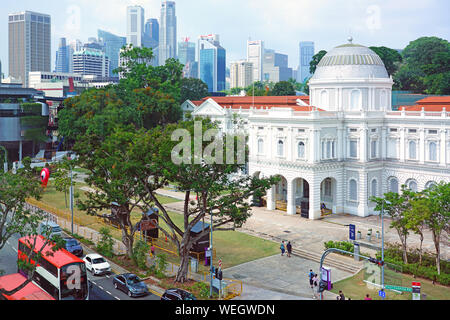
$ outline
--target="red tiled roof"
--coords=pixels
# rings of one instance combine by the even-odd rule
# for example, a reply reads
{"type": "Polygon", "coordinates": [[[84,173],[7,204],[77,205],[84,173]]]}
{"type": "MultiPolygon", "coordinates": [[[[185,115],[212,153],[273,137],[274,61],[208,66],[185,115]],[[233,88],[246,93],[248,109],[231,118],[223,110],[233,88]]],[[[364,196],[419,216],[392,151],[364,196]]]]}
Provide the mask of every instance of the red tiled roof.
{"type": "Polygon", "coordinates": [[[416,103],[420,105],[450,105],[450,96],[431,96],[417,101],[416,103]]]}
{"type": "Polygon", "coordinates": [[[209,99],[211,99],[224,108],[228,108],[237,109],[241,108],[244,109],[248,109],[251,107],[257,108],[288,107],[298,107],[297,100],[299,99],[303,101],[304,103],[309,104],[309,96],[243,96],[230,96],[226,97],[206,97],[199,101],[190,101],[197,106],[201,105],[204,102],[209,99]]]}
{"type": "Polygon", "coordinates": [[[443,108],[446,107],[446,111],[450,111],[450,107],[445,105],[414,105],[412,106],[399,106],[398,110],[401,111],[404,109],[406,111],[422,111],[422,107],[424,110],[424,111],[431,112],[439,112],[443,111],[443,108]]]}

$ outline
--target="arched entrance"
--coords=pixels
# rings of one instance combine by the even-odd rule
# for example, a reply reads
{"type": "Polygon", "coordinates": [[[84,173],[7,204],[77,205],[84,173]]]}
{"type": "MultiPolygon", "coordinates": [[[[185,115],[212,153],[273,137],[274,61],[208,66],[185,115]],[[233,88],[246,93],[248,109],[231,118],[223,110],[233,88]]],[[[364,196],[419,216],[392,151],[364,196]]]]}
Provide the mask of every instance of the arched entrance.
{"type": "MultiPolygon", "coordinates": [[[[266,193],[264,192],[260,194],[257,194],[255,193],[252,198],[252,206],[261,207],[266,206],[266,193]]],[[[258,178],[260,178],[260,171],[258,171],[253,174],[253,177],[258,178]]]]}
{"type": "Polygon", "coordinates": [[[337,181],[333,178],[329,177],[324,179],[321,183],[320,190],[320,202],[321,214],[322,216],[331,214],[336,212],[336,202],[337,204],[336,197],[337,193],[336,191],[337,185],[337,181]]]}
{"type": "Polygon", "coordinates": [[[305,179],[301,178],[297,178],[293,180],[294,195],[294,199],[295,203],[296,213],[301,215],[301,216],[305,218],[309,218],[309,201],[310,195],[309,188],[309,184],[305,179]]]}
{"type": "Polygon", "coordinates": [[[281,179],[275,187],[275,209],[285,211],[287,211],[287,191],[288,186],[286,178],[285,179],[282,175],[278,175],[281,179]]]}

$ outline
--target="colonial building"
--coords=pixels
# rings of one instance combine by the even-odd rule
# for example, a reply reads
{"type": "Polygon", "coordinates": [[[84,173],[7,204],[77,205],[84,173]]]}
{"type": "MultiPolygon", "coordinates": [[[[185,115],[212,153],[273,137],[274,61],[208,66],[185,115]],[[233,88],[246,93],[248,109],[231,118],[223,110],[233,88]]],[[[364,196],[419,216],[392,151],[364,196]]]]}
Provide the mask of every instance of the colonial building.
{"type": "Polygon", "coordinates": [[[250,152],[248,162],[249,175],[262,176],[280,175],[281,182],[266,193],[265,204],[269,210],[286,210],[288,214],[299,214],[310,219],[319,219],[323,214],[336,213],[346,213],[362,216],[377,214],[374,203],[368,199],[372,196],[380,196],[389,191],[399,192],[402,184],[414,190],[421,190],[441,181],[450,182],[450,113],[445,109],[450,107],[450,97],[430,97],[417,102],[416,106],[401,107],[398,111],[392,111],[391,98],[393,81],[389,76],[381,59],[369,48],[356,44],[350,43],[335,48],[322,58],[309,84],[311,97],[216,97],[192,102],[187,100],[181,107],[194,116],[207,116],[220,122],[223,130],[227,132],[235,132],[236,118],[241,118],[243,127],[247,134],[250,152]]]}

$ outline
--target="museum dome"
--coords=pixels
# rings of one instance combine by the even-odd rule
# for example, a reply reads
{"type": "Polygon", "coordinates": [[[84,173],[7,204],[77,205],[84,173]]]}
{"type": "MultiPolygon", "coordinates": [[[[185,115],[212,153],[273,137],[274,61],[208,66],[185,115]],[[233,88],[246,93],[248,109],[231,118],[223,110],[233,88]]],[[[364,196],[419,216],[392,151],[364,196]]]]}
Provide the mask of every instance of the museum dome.
{"type": "Polygon", "coordinates": [[[390,78],[382,60],[376,53],[367,47],[357,44],[353,44],[351,37],[348,44],[341,45],[336,47],[330,51],[321,59],[311,80],[320,80],[353,79],[390,78]]]}

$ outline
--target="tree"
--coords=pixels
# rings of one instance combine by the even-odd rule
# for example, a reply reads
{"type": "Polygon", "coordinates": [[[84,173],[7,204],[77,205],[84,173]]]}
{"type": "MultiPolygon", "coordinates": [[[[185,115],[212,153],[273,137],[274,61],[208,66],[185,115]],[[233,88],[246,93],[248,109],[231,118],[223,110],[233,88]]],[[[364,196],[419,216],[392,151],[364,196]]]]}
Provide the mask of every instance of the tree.
{"type": "Polygon", "coordinates": [[[66,209],[68,205],[67,202],[67,193],[69,192],[71,184],[75,186],[76,181],[73,181],[77,176],[76,172],[72,174],[72,181],[69,175],[70,166],[74,166],[66,159],[65,159],[58,164],[56,171],[52,173],[52,177],[55,184],[55,189],[60,192],[63,192],[65,197],[65,203],[66,209]]]}
{"type": "MultiPolygon", "coordinates": [[[[0,172],[0,251],[13,234],[18,233],[21,237],[28,236],[33,236],[38,234],[38,229],[39,223],[46,217],[42,211],[32,212],[26,208],[26,198],[40,199],[43,191],[38,178],[34,175],[30,165],[32,160],[28,157],[22,160],[24,168],[18,169],[16,175],[11,172],[4,173],[0,172]]],[[[37,265],[31,263],[27,260],[19,260],[18,264],[21,270],[27,270],[27,279],[19,286],[10,290],[6,290],[0,287],[0,292],[7,295],[12,295],[26,286],[32,279],[37,265]]],[[[42,248],[38,248],[38,254],[31,253],[29,256],[30,260],[36,261],[42,254],[42,250],[50,241],[47,234],[47,240],[42,248]]],[[[56,243],[51,252],[44,253],[48,255],[62,247],[61,239],[54,239],[56,243]]],[[[30,241],[29,246],[34,249],[35,247],[35,241],[30,241]]]]}
{"type": "Polygon", "coordinates": [[[408,264],[407,249],[407,238],[409,234],[409,230],[407,226],[407,220],[405,217],[405,213],[408,209],[408,200],[412,195],[407,190],[405,185],[402,185],[401,194],[394,192],[389,192],[384,194],[384,198],[378,197],[370,197],[370,200],[376,203],[375,211],[381,212],[382,206],[384,206],[384,210],[392,220],[390,228],[395,228],[397,232],[401,242],[403,253],[403,257],[404,263],[408,264]]]}
{"type": "Polygon", "coordinates": [[[393,76],[394,84],[394,89],[400,90],[411,91],[415,93],[420,93],[424,92],[425,88],[424,79],[426,75],[423,72],[420,68],[410,66],[409,64],[403,64],[399,69],[393,76]]]}
{"type": "Polygon", "coordinates": [[[48,138],[46,135],[46,131],[48,124],[48,116],[42,116],[42,105],[39,103],[22,103],[21,105],[24,115],[20,118],[20,122],[23,129],[24,127],[24,139],[28,140],[33,142],[33,156],[35,153],[35,147],[37,143],[39,147],[39,144],[48,140],[48,138]]]}
{"type": "Polygon", "coordinates": [[[286,81],[281,81],[277,83],[276,83],[272,91],[272,95],[277,96],[295,96],[296,94],[294,86],[290,82],[286,81]]]}
{"type": "Polygon", "coordinates": [[[428,200],[425,204],[428,206],[429,214],[426,215],[425,222],[427,226],[431,231],[436,251],[436,265],[438,274],[440,274],[440,239],[443,231],[449,231],[450,207],[450,183],[442,182],[423,191],[424,195],[428,200]]]}
{"type": "Polygon", "coordinates": [[[323,50],[322,50],[313,56],[313,57],[310,63],[310,73],[313,74],[315,73],[317,66],[321,60],[327,53],[327,51],[323,50]]]}
{"type": "Polygon", "coordinates": [[[381,58],[384,64],[389,75],[393,75],[397,70],[399,66],[399,65],[402,61],[402,57],[400,53],[396,50],[382,46],[380,47],[375,47],[371,46],[373,47],[368,47],[372,50],[381,58]]]}
{"type": "Polygon", "coordinates": [[[419,257],[419,264],[422,264],[422,252],[423,254],[422,246],[424,238],[424,233],[426,226],[426,220],[429,219],[431,212],[428,198],[423,197],[423,194],[417,193],[410,199],[409,208],[405,212],[406,227],[414,232],[420,236],[419,257]]]}
{"type": "Polygon", "coordinates": [[[209,95],[208,85],[200,79],[192,78],[183,78],[181,81],[181,97],[180,104],[188,100],[194,101],[196,100],[200,100],[209,95]]]}

